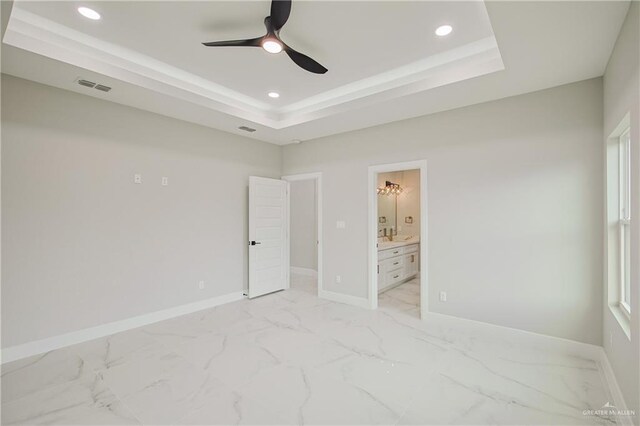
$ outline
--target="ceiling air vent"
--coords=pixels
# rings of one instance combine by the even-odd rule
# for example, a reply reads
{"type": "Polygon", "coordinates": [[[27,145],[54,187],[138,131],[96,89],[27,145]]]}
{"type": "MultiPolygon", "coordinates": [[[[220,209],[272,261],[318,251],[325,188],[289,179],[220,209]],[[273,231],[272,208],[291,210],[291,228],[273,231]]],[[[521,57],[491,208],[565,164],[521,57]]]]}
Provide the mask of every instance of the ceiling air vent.
{"type": "Polygon", "coordinates": [[[255,132],[256,130],[256,129],[245,126],[241,126],[237,128],[239,129],[248,132],[255,132]]]}
{"type": "Polygon", "coordinates": [[[79,84],[86,87],[93,88],[96,86],[96,83],[82,79],[79,79],[77,80],[78,84],[79,84]]]}
{"type": "Polygon", "coordinates": [[[109,92],[112,88],[101,84],[86,80],[79,77],[75,81],[80,85],[85,87],[92,88],[105,92],[109,92]]]}

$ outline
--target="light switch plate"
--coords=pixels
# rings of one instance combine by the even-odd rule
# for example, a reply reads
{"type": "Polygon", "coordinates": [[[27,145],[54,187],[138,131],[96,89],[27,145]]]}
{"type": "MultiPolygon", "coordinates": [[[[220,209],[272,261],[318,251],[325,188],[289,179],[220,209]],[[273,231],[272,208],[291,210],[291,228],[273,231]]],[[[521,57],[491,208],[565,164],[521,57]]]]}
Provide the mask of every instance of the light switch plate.
{"type": "Polygon", "coordinates": [[[141,184],[142,182],[142,178],[141,174],[134,174],[134,183],[137,184],[141,184]]]}
{"type": "Polygon", "coordinates": [[[168,177],[162,177],[161,181],[161,185],[164,186],[168,186],[168,177]]]}
{"type": "Polygon", "coordinates": [[[337,221],[336,224],[336,228],[339,229],[345,229],[346,227],[346,222],[344,221],[337,221]]]}

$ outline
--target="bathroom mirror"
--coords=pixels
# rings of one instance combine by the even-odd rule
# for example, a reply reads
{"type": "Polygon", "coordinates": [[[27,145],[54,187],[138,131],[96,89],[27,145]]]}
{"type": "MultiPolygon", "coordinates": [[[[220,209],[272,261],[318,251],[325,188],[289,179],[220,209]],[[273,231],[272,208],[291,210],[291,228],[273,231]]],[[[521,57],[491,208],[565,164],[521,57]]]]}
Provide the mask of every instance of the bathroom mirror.
{"type": "Polygon", "coordinates": [[[384,228],[390,228],[397,229],[397,195],[378,194],[378,236],[384,236],[384,228]]]}

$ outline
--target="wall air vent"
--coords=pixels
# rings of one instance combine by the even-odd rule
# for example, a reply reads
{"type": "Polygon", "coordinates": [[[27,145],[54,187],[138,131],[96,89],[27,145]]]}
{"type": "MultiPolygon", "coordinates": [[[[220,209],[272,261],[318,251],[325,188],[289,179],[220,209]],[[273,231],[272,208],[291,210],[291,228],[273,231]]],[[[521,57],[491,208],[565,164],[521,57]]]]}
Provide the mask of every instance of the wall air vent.
{"type": "Polygon", "coordinates": [[[75,81],[80,85],[85,87],[92,88],[105,92],[109,92],[112,88],[101,84],[86,80],[79,77],[75,81]]]}
{"type": "Polygon", "coordinates": [[[96,83],[82,79],[79,79],[77,80],[78,84],[79,84],[86,87],[94,88],[96,85],[96,83]]]}
{"type": "Polygon", "coordinates": [[[239,129],[251,133],[256,131],[256,129],[245,126],[241,126],[237,128],[239,129]]]}

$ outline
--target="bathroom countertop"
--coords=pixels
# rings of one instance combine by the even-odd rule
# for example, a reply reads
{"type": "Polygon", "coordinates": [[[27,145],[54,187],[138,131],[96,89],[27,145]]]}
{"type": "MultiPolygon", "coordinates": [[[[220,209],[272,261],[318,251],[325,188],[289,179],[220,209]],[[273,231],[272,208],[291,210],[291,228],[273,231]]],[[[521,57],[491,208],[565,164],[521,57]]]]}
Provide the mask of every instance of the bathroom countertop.
{"type": "Polygon", "coordinates": [[[385,250],[413,244],[416,244],[420,242],[419,236],[396,236],[393,241],[378,241],[378,250],[385,250]]]}

